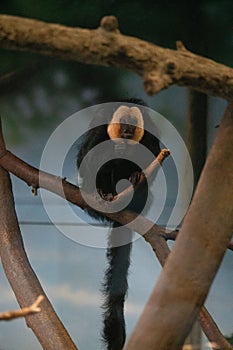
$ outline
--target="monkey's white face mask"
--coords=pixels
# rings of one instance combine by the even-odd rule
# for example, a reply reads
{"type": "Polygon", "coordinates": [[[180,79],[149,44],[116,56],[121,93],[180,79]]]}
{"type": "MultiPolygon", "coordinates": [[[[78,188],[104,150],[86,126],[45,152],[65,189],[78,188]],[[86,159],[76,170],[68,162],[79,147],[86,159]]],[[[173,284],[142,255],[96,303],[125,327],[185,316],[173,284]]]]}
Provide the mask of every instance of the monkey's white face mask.
{"type": "Polygon", "coordinates": [[[142,113],[138,107],[130,107],[122,105],[115,112],[112,119],[107,128],[107,132],[110,138],[115,144],[115,151],[120,153],[124,151],[127,145],[134,145],[140,142],[144,134],[144,123],[142,113]]]}

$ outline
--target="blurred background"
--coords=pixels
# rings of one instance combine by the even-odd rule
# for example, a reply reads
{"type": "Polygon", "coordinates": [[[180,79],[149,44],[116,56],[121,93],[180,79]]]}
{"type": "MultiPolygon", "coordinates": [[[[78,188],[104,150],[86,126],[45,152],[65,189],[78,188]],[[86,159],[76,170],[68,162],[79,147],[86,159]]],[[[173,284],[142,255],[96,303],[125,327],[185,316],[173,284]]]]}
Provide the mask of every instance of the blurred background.
{"type": "MultiPolygon", "coordinates": [[[[144,99],[147,104],[170,121],[184,139],[192,158],[196,184],[203,163],[215,136],[219,122],[226,106],[226,102],[218,98],[210,97],[179,87],[174,86],[152,97],[147,96],[143,89],[143,82],[136,74],[122,69],[101,67],[57,60],[29,53],[0,50],[0,112],[2,117],[5,138],[8,149],[32,165],[39,167],[42,154],[47,141],[52,133],[64,120],[78,111],[98,103],[110,101],[117,98],[135,97],[144,99]]],[[[38,19],[70,26],[93,29],[98,27],[102,17],[106,15],[114,15],[118,18],[120,30],[123,34],[134,36],[161,46],[175,49],[175,42],[180,39],[189,50],[232,67],[233,63],[233,1],[202,0],[190,1],[105,1],[49,0],[37,2],[26,0],[10,0],[0,2],[0,13],[38,19]]],[[[98,350],[102,348],[100,337],[101,323],[101,296],[100,291],[104,271],[106,267],[105,250],[75,243],[62,234],[50,220],[43,206],[40,195],[33,197],[31,189],[19,180],[12,176],[13,186],[17,212],[27,253],[33,268],[59,316],[80,349],[98,350]]],[[[130,288],[126,308],[127,332],[130,334],[157,279],[161,269],[150,248],[142,238],[134,243],[130,276],[130,288]]],[[[227,252],[207,300],[207,307],[224,334],[230,336],[233,332],[233,283],[232,254],[227,252]]],[[[31,331],[27,328],[24,319],[8,322],[0,322],[0,350],[42,349],[31,331]]],[[[15,298],[0,266],[0,311],[18,308],[15,298]]],[[[79,221],[70,223],[62,215],[64,201],[54,198],[49,205],[60,214],[60,224],[65,228],[71,225],[78,232],[84,228],[79,221]]],[[[75,161],[76,147],[72,148],[64,172],[70,182],[77,183],[77,175],[75,161]]],[[[177,189],[171,188],[169,206],[175,201],[177,189]]],[[[206,349],[210,348],[207,341],[203,336],[199,348],[206,349]]],[[[66,141],[69,135],[64,133],[61,143],[66,141]]],[[[174,176],[171,172],[170,184],[174,176]]],[[[166,221],[159,224],[166,225],[166,221]]]]}

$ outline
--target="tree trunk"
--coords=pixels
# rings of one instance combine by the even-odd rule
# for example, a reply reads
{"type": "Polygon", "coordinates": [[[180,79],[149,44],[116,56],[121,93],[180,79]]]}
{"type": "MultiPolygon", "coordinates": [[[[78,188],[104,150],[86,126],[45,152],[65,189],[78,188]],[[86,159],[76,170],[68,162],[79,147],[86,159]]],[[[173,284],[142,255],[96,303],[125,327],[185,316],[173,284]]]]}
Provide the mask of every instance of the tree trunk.
{"type": "Polygon", "coordinates": [[[185,339],[189,332],[207,295],[212,282],[221,262],[232,235],[233,223],[232,225],[233,211],[232,199],[233,195],[233,154],[232,150],[233,138],[233,103],[228,107],[220,126],[216,140],[209,155],[201,176],[192,202],[181,229],[174,247],[166,262],[163,270],[148,302],[130,339],[125,350],[151,350],[155,349],[166,350],[176,350],[181,349],[185,339]]]}

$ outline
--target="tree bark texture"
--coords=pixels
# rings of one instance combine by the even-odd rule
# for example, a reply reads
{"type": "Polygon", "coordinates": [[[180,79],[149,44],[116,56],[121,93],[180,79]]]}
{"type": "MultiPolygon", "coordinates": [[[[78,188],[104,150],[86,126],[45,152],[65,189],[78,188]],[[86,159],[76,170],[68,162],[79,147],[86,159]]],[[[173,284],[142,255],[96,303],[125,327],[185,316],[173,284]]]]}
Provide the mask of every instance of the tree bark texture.
{"type": "Polygon", "coordinates": [[[232,150],[233,138],[233,104],[229,104],[220,126],[218,134],[200,178],[194,197],[181,229],[174,247],[166,262],[163,270],[140,319],[125,349],[130,350],[149,350],[158,349],[162,350],[175,349],[181,349],[184,341],[204,302],[232,235],[233,225],[233,205],[232,201],[233,195],[233,154],[232,150]]]}
{"type": "MultiPolygon", "coordinates": [[[[44,298],[40,305],[41,311],[35,314],[31,315],[25,317],[27,324],[33,331],[42,345],[43,349],[50,350],[73,350],[77,349],[53,308],[45,294],[29,262],[25,251],[15,210],[10,178],[7,171],[0,167],[0,253],[2,264],[9,282],[15,294],[21,308],[26,307],[34,302],[39,295],[43,295],[44,298]]],[[[4,149],[4,143],[0,138],[0,149],[4,149]]]]}
{"type": "Polygon", "coordinates": [[[29,51],[44,55],[62,59],[78,61],[87,64],[94,64],[106,66],[114,66],[128,69],[140,75],[143,79],[146,92],[151,95],[174,84],[190,87],[197,90],[208,94],[230,99],[233,94],[233,69],[203,57],[196,55],[185,49],[182,43],[177,42],[177,50],[173,50],[160,47],[139,39],[129,36],[122,35],[119,30],[117,19],[113,16],[109,16],[105,17],[101,20],[100,27],[94,30],[68,27],[62,25],[47,23],[37,20],[5,15],[0,15],[0,47],[4,49],[29,51]]]}

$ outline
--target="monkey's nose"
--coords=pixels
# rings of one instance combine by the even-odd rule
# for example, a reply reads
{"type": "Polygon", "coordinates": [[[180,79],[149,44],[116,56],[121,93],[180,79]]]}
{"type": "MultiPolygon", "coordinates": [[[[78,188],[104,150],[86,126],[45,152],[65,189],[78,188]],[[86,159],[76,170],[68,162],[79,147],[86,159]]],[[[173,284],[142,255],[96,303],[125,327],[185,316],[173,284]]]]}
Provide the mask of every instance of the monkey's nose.
{"type": "Polygon", "coordinates": [[[128,132],[124,132],[121,134],[121,138],[130,139],[132,139],[133,135],[132,133],[128,132]]]}

